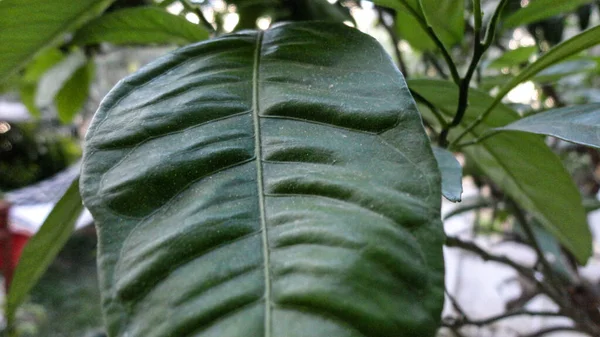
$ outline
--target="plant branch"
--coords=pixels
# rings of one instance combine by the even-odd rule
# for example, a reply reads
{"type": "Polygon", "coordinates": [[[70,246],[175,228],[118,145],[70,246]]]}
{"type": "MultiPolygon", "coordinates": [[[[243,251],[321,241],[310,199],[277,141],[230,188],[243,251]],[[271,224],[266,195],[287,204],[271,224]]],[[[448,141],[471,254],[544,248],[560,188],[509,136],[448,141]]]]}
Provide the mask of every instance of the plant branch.
{"type": "Polygon", "coordinates": [[[427,99],[420,95],[416,92],[412,90],[410,90],[411,95],[419,102],[427,106],[434,115],[442,127],[442,128],[446,128],[447,123],[437,107],[436,107],[430,102],[427,99]]]}
{"type": "MultiPolygon", "coordinates": [[[[450,70],[453,81],[459,86],[460,80],[460,76],[457,68],[449,52],[446,48],[443,43],[436,34],[432,27],[428,24],[424,16],[422,16],[412,7],[404,0],[400,0],[399,2],[407,11],[411,16],[413,16],[421,27],[432,40],[441,52],[444,59],[448,66],[450,70]]],[[[421,7],[420,6],[421,12],[423,12],[421,7]]],[[[417,3],[421,6],[420,2],[417,3]]]]}
{"type": "Polygon", "coordinates": [[[546,328],[530,334],[522,335],[519,337],[541,337],[548,334],[556,332],[562,332],[566,331],[575,332],[580,332],[582,331],[576,328],[577,327],[563,326],[558,326],[554,327],[546,328]]]}
{"type": "Polygon", "coordinates": [[[565,315],[559,312],[547,311],[530,311],[522,309],[510,311],[496,316],[493,316],[485,319],[477,320],[472,320],[464,317],[453,322],[444,322],[442,325],[446,327],[453,328],[461,327],[467,325],[477,326],[479,327],[491,324],[504,319],[517,316],[531,316],[554,317],[564,317],[565,315]]]}
{"type": "Polygon", "coordinates": [[[188,2],[190,0],[182,0],[181,2],[185,9],[188,11],[195,13],[199,18],[200,22],[211,34],[215,34],[217,32],[216,31],[213,25],[207,20],[202,11],[199,7],[188,2]]]}
{"type": "Polygon", "coordinates": [[[392,40],[394,52],[398,63],[398,66],[403,75],[406,80],[409,76],[405,62],[401,51],[399,47],[399,39],[394,29],[389,25],[385,21],[384,16],[383,18],[384,13],[382,8],[377,8],[379,20],[386,31],[392,40]]]}
{"type": "Polygon", "coordinates": [[[485,261],[491,261],[496,262],[507,265],[511,267],[524,276],[531,279],[536,280],[533,272],[531,269],[503,256],[499,256],[491,254],[472,242],[465,241],[456,237],[450,236],[446,236],[446,246],[451,247],[455,247],[463,249],[474,253],[480,257],[485,261]]]}
{"type": "MultiPolygon", "coordinates": [[[[475,72],[482,57],[492,43],[494,39],[496,28],[500,15],[508,0],[502,0],[498,5],[488,25],[483,43],[480,39],[481,28],[476,25],[474,31],[474,46],[473,57],[470,63],[466,74],[459,82],[459,98],[456,112],[453,121],[449,124],[447,128],[443,129],[440,135],[439,145],[443,147],[448,147],[447,138],[448,134],[451,129],[459,125],[465,115],[468,105],[468,99],[470,84],[472,77],[475,72]]],[[[479,7],[475,14],[481,16],[480,3],[475,7],[479,7]]],[[[474,0],[474,3],[478,3],[480,0],[474,0]]]]}

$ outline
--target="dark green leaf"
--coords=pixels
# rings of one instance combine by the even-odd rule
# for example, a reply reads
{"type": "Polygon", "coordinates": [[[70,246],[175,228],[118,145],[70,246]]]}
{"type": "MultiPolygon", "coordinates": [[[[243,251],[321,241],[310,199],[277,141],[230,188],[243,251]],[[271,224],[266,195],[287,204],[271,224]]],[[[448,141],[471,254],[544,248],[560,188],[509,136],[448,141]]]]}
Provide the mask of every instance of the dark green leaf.
{"type": "Polygon", "coordinates": [[[528,46],[526,47],[522,47],[502,53],[502,55],[495,59],[490,63],[488,67],[492,69],[496,69],[501,68],[518,66],[523,63],[527,63],[530,57],[537,52],[537,46],[528,46]]]}
{"type": "Polygon", "coordinates": [[[183,17],[170,14],[164,10],[156,7],[134,7],[108,13],[91,21],[76,32],[73,42],[81,45],[105,42],[116,44],[163,44],[170,43],[183,45],[207,39],[210,35],[202,26],[191,23],[183,17]]]}
{"type": "Polygon", "coordinates": [[[528,5],[506,18],[503,24],[507,28],[513,28],[522,25],[542,20],[558,14],[574,11],[580,5],[592,2],[592,0],[530,0],[528,5]]]}
{"type": "Polygon", "coordinates": [[[79,192],[79,182],[76,178],[48,216],[39,231],[28,242],[24,248],[16,269],[14,275],[7,298],[6,314],[9,322],[13,319],[17,308],[26,298],[31,289],[33,288],[62,248],[66,242],[73,230],[76,222],[83,208],[81,198],[79,192]]]}
{"type": "MultiPolygon", "coordinates": [[[[460,149],[479,169],[507,194],[538,219],[542,225],[560,240],[562,244],[572,252],[581,263],[585,263],[592,253],[592,239],[578,190],[559,158],[548,148],[540,136],[523,133],[501,133],[474,145],[460,149]]],[[[450,82],[433,80],[408,80],[411,89],[432,103],[449,119],[453,117],[458,100],[458,88],[450,82]]],[[[493,128],[504,126],[519,119],[517,113],[500,103],[484,122],[470,132],[466,139],[477,139],[493,128]]],[[[466,126],[477,118],[491,103],[493,99],[487,93],[471,88],[469,105],[462,123],[450,135],[449,139],[453,140],[466,126]]],[[[425,119],[432,125],[438,125],[437,119],[428,109],[421,107],[421,111],[425,119]]]]}
{"type": "Polygon", "coordinates": [[[538,114],[521,119],[502,127],[494,129],[502,131],[521,131],[552,136],[568,141],[593,147],[600,148],[600,102],[595,104],[581,105],[549,110],[538,114]]]}
{"type": "Polygon", "coordinates": [[[443,235],[439,212],[441,197],[439,172],[417,110],[402,77],[382,47],[372,38],[342,24],[309,22],[279,25],[263,32],[245,31],[179,49],[120,83],[105,99],[88,131],[82,171],[82,195],[99,228],[99,259],[104,308],[109,335],[134,337],[199,336],[274,336],[297,337],[316,336],[356,337],[434,336],[439,325],[443,298],[443,235]]]}
{"type": "Polygon", "coordinates": [[[40,78],[37,89],[35,99],[35,105],[39,108],[45,108],[52,105],[57,94],[63,87],[74,75],[77,71],[79,69],[86,64],[86,57],[82,51],[77,50],[61,61],[49,70],[40,78]]]}
{"type": "Polygon", "coordinates": [[[64,124],[71,123],[76,114],[82,109],[88,97],[90,86],[94,76],[95,66],[94,61],[88,61],[85,65],[81,66],[65,84],[55,97],[55,104],[58,114],[59,120],[64,124]]]}
{"type": "Polygon", "coordinates": [[[42,0],[1,0],[0,5],[0,83],[11,74],[21,69],[43,48],[60,42],[64,35],[99,14],[115,0],[56,0],[52,1],[42,0]]]}
{"type": "Polygon", "coordinates": [[[461,202],[462,186],[462,168],[460,164],[456,159],[452,153],[442,148],[434,146],[432,149],[442,176],[442,193],[447,200],[454,202],[461,202]]]}

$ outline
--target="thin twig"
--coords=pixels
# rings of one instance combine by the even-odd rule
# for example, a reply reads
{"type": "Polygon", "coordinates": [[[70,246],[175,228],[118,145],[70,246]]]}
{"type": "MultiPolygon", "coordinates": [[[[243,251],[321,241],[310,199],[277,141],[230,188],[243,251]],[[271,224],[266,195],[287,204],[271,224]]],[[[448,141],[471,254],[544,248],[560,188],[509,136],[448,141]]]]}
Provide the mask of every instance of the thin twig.
{"type": "Polygon", "coordinates": [[[409,78],[407,67],[404,61],[402,53],[399,47],[399,39],[394,29],[385,22],[384,16],[383,18],[384,12],[382,8],[377,8],[379,20],[386,31],[392,40],[394,52],[398,63],[398,66],[405,79],[409,78]]]}
{"type": "Polygon", "coordinates": [[[485,319],[477,320],[473,320],[465,318],[461,320],[460,318],[454,322],[449,323],[445,321],[442,325],[446,327],[451,327],[455,328],[467,325],[477,326],[479,327],[491,324],[504,319],[517,316],[532,316],[555,317],[564,317],[565,315],[559,312],[547,311],[530,311],[522,309],[510,311],[496,316],[493,316],[485,319]]]}
{"type": "MultiPolygon", "coordinates": [[[[453,81],[458,85],[460,82],[460,76],[457,68],[449,52],[443,43],[439,38],[433,29],[428,23],[424,17],[418,13],[416,9],[415,9],[406,2],[406,0],[399,0],[399,4],[403,6],[411,16],[413,16],[421,27],[432,40],[441,52],[444,59],[448,66],[450,70],[453,81]]],[[[419,0],[418,4],[422,14],[421,4],[419,0]]]]}
{"type": "Polygon", "coordinates": [[[541,337],[548,334],[556,332],[562,332],[566,331],[575,332],[583,332],[575,327],[567,326],[558,326],[554,327],[546,328],[530,334],[522,335],[519,337],[541,337]]]}

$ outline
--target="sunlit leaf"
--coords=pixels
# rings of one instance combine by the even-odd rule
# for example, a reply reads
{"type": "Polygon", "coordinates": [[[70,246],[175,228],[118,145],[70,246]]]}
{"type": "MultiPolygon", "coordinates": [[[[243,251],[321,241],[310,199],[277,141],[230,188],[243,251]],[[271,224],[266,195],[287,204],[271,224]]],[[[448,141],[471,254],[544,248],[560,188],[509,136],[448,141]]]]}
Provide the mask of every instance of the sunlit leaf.
{"type": "Polygon", "coordinates": [[[55,0],[51,1],[43,0],[1,0],[0,5],[0,61],[0,82],[6,80],[9,76],[22,68],[39,52],[45,47],[61,43],[66,33],[73,30],[82,24],[99,14],[115,0],[55,0]]]}
{"type": "Polygon", "coordinates": [[[517,11],[513,14],[507,17],[503,22],[503,26],[507,28],[512,28],[542,20],[559,14],[573,11],[581,5],[592,2],[592,0],[529,0],[527,6],[517,11]]]}
{"type": "Polygon", "coordinates": [[[208,31],[200,25],[194,24],[183,17],[174,15],[162,9],[155,7],[134,7],[108,13],[91,21],[76,32],[73,43],[84,45],[105,42],[116,44],[161,44],[170,43],[183,45],[204,40],[209,37],[208,31]]]}

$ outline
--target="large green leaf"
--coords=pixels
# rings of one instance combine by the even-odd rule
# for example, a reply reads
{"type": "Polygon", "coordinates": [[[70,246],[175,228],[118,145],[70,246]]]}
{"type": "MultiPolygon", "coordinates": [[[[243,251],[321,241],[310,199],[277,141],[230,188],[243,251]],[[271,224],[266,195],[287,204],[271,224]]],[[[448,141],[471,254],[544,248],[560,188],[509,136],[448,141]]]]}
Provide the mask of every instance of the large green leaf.
{"type": "Polygon", "coordinates": [[[1,82],[20,69],[36,55],[44,47],[60,42],[66,33],[99,14],[115,0],[56,0],[52,1],[42,0],[0,0],[0,82],[1,82]]]}
{"type": "Polygon", "coordinates": [[[521,131],[554,136],[572,142],[594,147],[600,148],[600,102],[595,104],[581,105],[549,110],[535,115],[518,120],[512,123],[495,130],[510,131],[521,131]]]}
{"type": "Polygon", "coordinates": [[[99,259],[104,310],[110,336],[226,336],[337,337],[434,336],[439,323],[443,298],[443,233],[440,221],[440,175],[418,113],[402,77],[387,54],[374,39],[342,24],[308,22],[276,26],[263,32],[245,31],[186,47],[159,60],[117,85],[103,102],[87,133],[82,172],[82,195],[99,228],[99,259]]]}
{"type": "Polygon", "coordinates": [[[506,28],[510,28],[542,20],[551,17],[555,15],[572,11],[583,4],[592,2],[592,0],[530,0],[528,5],[506,18],[503,24],[506,28]]]}
{"type": "Polygon", "coordinates": [[[41,117],[41,112],[35,102],[37,93],[38,82],[43,75],[46,72],[64,59],[63,54],[58,49],[50,48],[41,53],[33,59],[26,68],[19,85],[19,92],[21,100],[32,116],[41,117]]]}
{"type": "MultiPolygon", "coordinates": [[[[581,263],[585,263],[592,253],[592,240],[579,192],[561,161],[545,144],[541,137],[524,133],[501,133],[474,145],[460,149],[479,169],[507,194],[533,215],[574,254],[581,263]]],[[[409,85],[411,89],[429,101],[441,111],[448,120],[453,117],[458,100],[458,89],[452,82],[433,80],[409,80],[409,85]]],[[[465,139],[477,139],[491,129],[503,126],[515,121],[519,118],[516,112],[501,103],[484,122],[470,132],[465,139]]],[[[494,100],[487,93],[471,88],[469,105],[463,121],[449,137],[451,141],[494,100]]],[[[425,119],[433,125],[439,125],[437,118],[427,109],[423,107],[421,111],[425,119]]]]}
{"type": "Polygon", "coordinates": [[[80,194],[79,193],[79,180],[76,178],[48,216],[37,234],[32,237],[24,248],[16,269],[14,275],[7,298],[6,314],[9,322],[13,319],[17,308],[26,298],[29,292],[36,284],[65,244],[73,230],[76,222],[83,208],[80,194]]]}
{"type": "Polygon", "coordinates": [[[77,31],[74,37],[74,43],[81,44],[89,44],[105,42],[116,44],[138,44],[161,43],[187,44],[207,39],[210,35],[202,26],[191,23],[184,17],[173,15],[162,9],[155,7],[137,7],[124,9],[106,14],[90,22],[77,31]]]}

